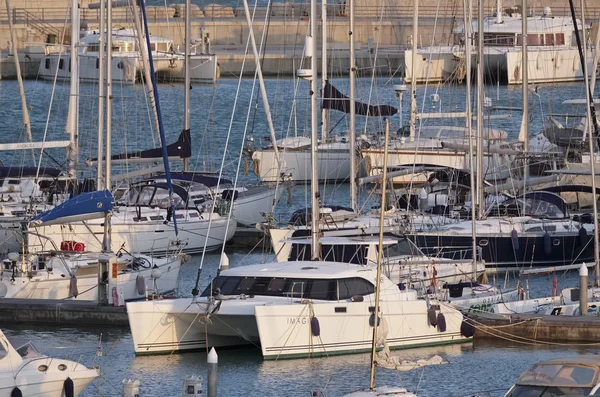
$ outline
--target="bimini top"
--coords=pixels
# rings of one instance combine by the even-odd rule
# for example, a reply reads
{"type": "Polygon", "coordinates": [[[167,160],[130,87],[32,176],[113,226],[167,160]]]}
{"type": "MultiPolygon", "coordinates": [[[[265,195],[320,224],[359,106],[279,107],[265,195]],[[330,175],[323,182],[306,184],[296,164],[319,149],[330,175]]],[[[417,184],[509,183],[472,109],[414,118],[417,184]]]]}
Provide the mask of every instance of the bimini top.
{"type": "Polygon", "coordinates": [[[516,384],[526,386],[549,386],[575,388],[591,388],[599,383],[600,359],[600,355],[584,355],[564,358],[559,358],[541,362],[536,364],[530,369],[524,372],[519,378],[516,384]]]}
{"type": "Polygon", "coordinates": [[[113,199],[112,194],[107,190],[102,191],[98,191],[83,193],[70,199],[50,210],[37,215],[31,219],[32,226],[42,226],[82,221],[100,218],[113,209],[113,199]]]}

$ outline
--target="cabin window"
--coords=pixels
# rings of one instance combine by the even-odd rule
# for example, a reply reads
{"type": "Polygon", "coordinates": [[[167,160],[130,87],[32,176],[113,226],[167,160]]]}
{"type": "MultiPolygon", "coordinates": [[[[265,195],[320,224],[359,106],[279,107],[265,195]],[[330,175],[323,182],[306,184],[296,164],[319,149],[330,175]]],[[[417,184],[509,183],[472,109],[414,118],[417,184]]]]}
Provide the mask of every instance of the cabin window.
{"type": "Polygon", "coordinates": [[[175,218],[178,219],[183,219],[185,218],[183,214],[176,214],[175,218]]]}
{"type": "Polygon", "coordinates": [[[45,68],[46,70],[50,69],[50,60],[51,59],[47,58],[45,60],[45,68]]]}
{"type": "Polygon", "coordinates": [[[336,300],[336,284],[335,280],[313,280],[311,284],[311,288],[309,293],[310,299],[325,300],[336,300]]]}
{"type": "Polygon", "coordinates": [[[358,277],[340,280],[318,279],[299,279],[256,277],[235,277],[217,276],[201,295],[209,296],[218,289],[221,295],[238,295],[243,293],[247,295],[270,296],[302,298],[324,300],[342,300],[349,299],[355,295],[368,295],[374,292],[374,286],[366,280],[358,277]]]}
{"type": "Polygon", "coordinates": [[[64,66],[64,59],[60,59],[59,62],[59,69],[62,70],[64,66]]]}
{"type": "Polygon", "coordinates": [[[550,33],[549,34],[545,34],[545,45],[554,45],[554,34],[550,33]]]}
{"type": "Polygon", "coordinates": [[[134,222],[147,221],[147,218],[145,217],[141,217],[137,218],[138,217],[134,218],[133,219],[134,222]]]}
{"type": "Polygon", "coordinates": [[[487,246],[489,243],[487,239],[483,239],[479,241],[479,246],[487,246]]]}
{"type": "Polygon", "coordinates": [[[368,295],[374,293],[374,286],[366,280],[359,278],[352,278],[350,279],[346,279],[338,280],[338,288],[339,300],[343,300],[348,299],[355,295],[368,295]]]}
{"type": "Polygon", "coordinates": [[[99,69],[99,58],[96,58],[96,62],[95,65],[96,69],[99,69]]]}
{"type": "Polygon", "coordinates": [[[69,74],[71,71],[71,59],[69,59],[68,70],[69,74]]]}
{"type": "Polygon", "coordinates": [[[266,289],[266,293],[271,293],[275,295],[279,295],[283,293],[287,284],[287,279],[277,278],[273,279],[271,279],[266,289]]]}
{"type": "Polygon", "coordinates": [[[153,221],[160,220],[164,220],[164,217],[162,216],[150,216],[150,220],[155,220],[153,221]]]}
{"type": "Polygon", "coordinates": [[[564,45],[565,43],[564,33],[556,33],[555,35],[555,39],[554,41],[555,45],[564,45]]]}
{"type": "Polygon", "coordinates": [[[19,183],[19,180],[9,180],[8,183],[10,185],[19,185],[20,181],[19,183]]]}
{"type": "Polygon", "coordinates": [[[194,212],[190,213],[189,214],[190,218],[198,218],[198,214],[194,212]]]}

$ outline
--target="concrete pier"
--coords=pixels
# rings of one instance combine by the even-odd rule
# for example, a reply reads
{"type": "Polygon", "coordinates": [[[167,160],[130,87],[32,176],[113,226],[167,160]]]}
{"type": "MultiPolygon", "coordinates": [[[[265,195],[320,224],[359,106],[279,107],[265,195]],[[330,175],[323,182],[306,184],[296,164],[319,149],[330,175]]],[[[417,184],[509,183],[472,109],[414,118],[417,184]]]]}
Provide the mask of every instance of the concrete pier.
{"type": "Polygon", "coordinates": [[[8,299],[2,298],[0,306],[0,324],[45,324],[74,326],[79,325],[86,326],[97,325],[108,326],[129,327],[127,315],[125,306],[118,307],[105,305],[99,305],[95,302],[90,301],[38,299],[8,299]]]}
{"type": "MultiPolygon", "coordinates": [[[[356,5],[355,40],[358,45],[356,57],[359,69],[370,70],[374,65],[379,75],[390,75],[393,71],[400,72],[404,61],[404,49],[412,44],[412,5],[414,0],[397,0],[382,7],[382,0],[359,0],[356,5]],[[376,65],[374,61],[376,46],[378,50],[376,65]]],[[[26,78],[35,78],[38,66],[37,61],[45,43],[68,44],[70,35],[70,24],[64,22],[67,11],[64,0],[11,0],[11,12],[7,13],[4,8],[0,8],[0,50],[7,50],[9,42],[8,18],[12,19],[18,48],[32,60],[23,67],[26,78]]],[[[257,10],[252,29],[259,42],[263,34],[266,51],[263,69],[266,76],[291,76],[300,65],[304,43],[304,38],[308,31],[307,5],[290,2],[274,3],[270,10],[264,7],[257,10]]],[[[210,4],[201,8],[196,5],[192,11],[192,37],[201,37],[202,32],[209,32],[213,51],[217,54],[223,77],[239,76],[249,31],[242,8],[210,4]]],[[[418,46],[452,44],[452,29],[462,24],[462,1],[452,0],[438,7],[421,0],[420,6],[418,46]]],[[[327,11],[328,19],[327,33],[330,51],[329,57],[335,59],[332,75],[343,75],[347,73],[348,57],[348,16],[344,0],[331,1],[327,11]]],[[[149,30],[152,35],[169,37],[180,47],[183,42],[183,12],[180,3],[165,7],[148,7],[149,30]]],[[[98,28],[98,10],[87,6],[94,0],[81,0],[81,26],[89,30],[98,28]]],[[[113,13],[114,26],[132,27],[133,16],[130,8],[116,8],[113,13]]],[[[588,6],[586,10],[587,21],[592,24],[592,38],[595,32],[600,14],[600,4],[588,6]]],[[[546,0],[543,5],[551,7],[553,15],[569,15],[569,11],[562,0],[546,0]]],[[[14,67],[10,61],[2,60],[2,74],[4,78],[14,77],[14,67]]],[[[250,57],[244,75],[254,75],[254,61],[250,57]]],[[[486,15],[491,15],[494,10],[495,1],[486,3],[486,15]]],[[[541,7],[531,7],[530,12],[541,13],[541,7]]]]}
{"type": "Polygon", "coordinates": [[[474,339],[497,339],[526,341],[530,342],[537,341],[546,341],[558,343],[596,343],[600,338],[600,317],[561,316],[528,314],[512,315],[501,315],[490,313],[468,314],[473,319],[476,329],[474,339]]]}

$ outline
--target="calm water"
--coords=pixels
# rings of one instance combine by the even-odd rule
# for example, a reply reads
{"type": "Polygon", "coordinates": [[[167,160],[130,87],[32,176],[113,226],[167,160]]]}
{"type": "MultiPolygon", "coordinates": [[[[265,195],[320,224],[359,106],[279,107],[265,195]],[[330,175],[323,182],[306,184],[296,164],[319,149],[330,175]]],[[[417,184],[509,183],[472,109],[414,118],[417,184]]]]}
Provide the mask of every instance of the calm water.
{"type": "MultiPolygon", "coordinates": [[[[184,376],[193,374],[206,376],[206,355],[202,353],[148,357],[134,357],[130,332],[122,329],[78,327],[74,328],[14,326],[10,324],[0,324],[8,335],[18,334],[32,339],[45,354],[79,359],[87,365],[100,365],[103,378],[85,391],[83,396],[103,396],[118,396],[122,390],[121,381],[125,378],[140,378],[142,396],[179,396],[184,376]],[[105,352],[102,357],[95,356],[99,342],[105,352]]],[[[450,364],[402,373],[386,369],[377,369],[378,384],[402,385],[424,396],[444,396],[501,395],[526,368],[538,361],[546,358],[588,353],[596,346],[578,347],[554,345],[518,344],[509,341],[483,342],[456,346],[408,350],[394,353],[410,361],[439,354],[450,364]]],[[[219,351],[219,396],[309,396],[311,390],[322,390],[328,396],[336,396],[368,385],[369,354],[315,359],[263,362],[258,348],[219,351]]],[[[223,79],[215,86],[195,85],[191,92],[191,114],[194,153],[192,163],[195,169],[215,170],[220,168],[230,123],[232,126],[223,169],[228,178],[236,175],[240,150],[244,142],[244,128],[259,142],[268,134],[261,104],[255,105],[256,89],[250,80],[243,80],[233,119],[237,79],[223,79]]],[[[157,139],[146,104],[143,87],[114,87],[113,153],[157,146],[157,139]]],[[[67,110],[68,86],[57,84],[51,109],[52,84],[27,80],[26,88],[31,114],[34,140],[65,139],[64,122],[67,110]]],[[[306,133],[307,117],[306,83],[302,82],[296,91],[292,80],[268,80],[266,84],[278,136],[306,133]],[[297,99],[295,113],[291,112],[294,97],[297,99]]],[[[548,113],[568,113],[582,110],[560,105],[564,99],[584,97],[581,83],[540,88],[538,96],[531,96],[531,134],[539,133],[548,113]]],[[[84,166],[83,160],[96,154],[97,103],[94,85],[83,85],[81,94],[80,141],[81,176],[92,176],[95,170],[84,166]]],[[[0,85],[0,143],[25,140],[25,133],[21,126],[21,111],[16,82],[3,80],[0,85]]],[[[168,139],[174,142],[183,126],[182,85],[160,85],[160,97],[168,139]]],[[[448,112],[464,110],[464,89],[460,87],[420,87],[418,92],[419,110],[432,111],[429,94],[437,92],[441,99],[435,110],[448,112]]],[[[371,90],[369,79],[359,79],[357,93],[364,102],[397,104],[391,85],[397,81],[377,80],[377,89],[371,90]]],[[[306,187],[296,186],[290,191],[291,205],[287,204],[288,192],[284,192],[274,213],[284,221],[294,209],[307,205],[306,187]]],[[[486,95],[492,98],[495,106],[519,107],[521,103],[520,87],[486,87],[486,95]]],[[[507,131],[511,137],[517,137],[521,116],[518,112],[503,112],[511,117],[493,120],[493,126],[507,131]]],[[[194,257],[182,270],[182,293],[189,296],[201,258],[194,257]]],[[[348,187],[328,186],[322,189],[323,199],[341,204],[348,203],[348,187]]],[[[0,152],[0,158],[6,165],[32,165],[30,152],[0,152]]],[[[533,297],[550,293],[552,283],[551,276],[537,276],[530,279],[533,297]]],[[[258,251],[252,254],[230,253],[231,266],[239,266],[268,259],[258,251]]],[[[205,258],[201,282],[202,289],[216,273],[218,255],[211,254],[205,258]]],[[[383,131],[381,120],[358,117],[358,129],[362,131],[383,131]]],[[[64,152],[51,149],[42,162],[53,167],[64,163],[64,152]]],[[[559,288],[574,286],[577,281],[577,273],[566,273],[558,277],[559,288]]],[[[336,131],[347,130],[347,117],[332,113],[331,119],[336,131]]],[[[346,81],[333,79],[340,90],[347,92],[346,81]]],[[[239,177],[246,182],[257,182],[251,173],[239,177]]],[[[408,106],[405,102],[403,120],[408,121],[408,106]]],[[[395,130],[400,119],[396,116],[391,119],[395,130]]],[[[369,197],[368,191],[363,191],[363,202],[369,197]]],[[[463,120],[453,120],[453,124],[460,125],[463,120]]]]}

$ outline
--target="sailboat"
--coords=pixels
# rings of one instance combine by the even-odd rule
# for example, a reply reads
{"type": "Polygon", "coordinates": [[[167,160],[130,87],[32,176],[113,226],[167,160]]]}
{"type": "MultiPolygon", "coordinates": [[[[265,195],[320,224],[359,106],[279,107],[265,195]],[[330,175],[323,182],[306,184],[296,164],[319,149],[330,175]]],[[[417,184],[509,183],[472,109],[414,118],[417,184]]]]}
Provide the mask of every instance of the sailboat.
{"type": "MultiPolygon", "coordinates": [[[[375,285],[381,283],[381,313],[376,323],[388,326],[387,341],[393,349],[438,344],[469,342],[469,338],[460,335],[460,329],[463,319],[460,313],[442,302],[436,310],[445,316],[447,327],[443,330],[431,326],[428,321],[427,302],[417,298],[416,290],[402,290],[385,276],[378,278],[376,268],[345,263],[320,261],[318,226],[312,229],[312,261],[279,262],[229,268],[220,272],[200,295],[198,289],[193,291],[193,297],[159,301],[131,302],[126,305],[136,355],[199,349],[216,346],[260,345],[264,359],[308,357],[336,354],[348,354],[371,350],[370,329],[375,323],[372,307],[375,302],[375,285]],[[410,321],[409,329],[399,326],[410,321]]],[[[313,162],[316,162],[317,120],[316,79],[310,78],[311,83],[313,162]]],[[[311,186],[313,202],[313,216],[318,217],[318,184],[317,167],[312,167],[313,176],[311,186]]],[[[311,37],[316,36],[316,2],[311,2],[311,37]]],[[[316,76],[316,54],[311,52],[311,76],[316,76]]]]}
{"type": "Polygon", "coordinates": [[[0,330],[0,375],[0,397],[27,396],[44,396],[48,397],[77,396],[95,379],[100,376],[98,369],[91,369],[78,362],[51,357],[41,354],[31,342],[21,339],[8,337],[0,330]]]}
{"type": "MultiPolygon", "coordinates": [[[[30,226],[43,233],[25,231],[26,248],[21,259],[18,254],[12,255],[10,267],[12,274],[8,286],[2,283],[1,288],[4,297],[42,298],[53,298],[58,299],[75,298],[79,295],[77,285],[77,275],[81,276],[83,284],[87,287],[82,294],[85,298],[116,304],[128,299],[138,299],[146,296],[149,290],[155,291],[160,285],[160,292],[172,291],[176,289],[182,259],[179,254],[180,246],[173,247],[166,256],[159,258],[141,255],[123,250],[113,251],[111,247],[111,215],[114,211],[112,195],[108,189],[111,185],[111,163],[106,162],[105,181],[106,190],[78,195],[50,210],[31,218],[30,226]],[[53,242],[43,235],[44,228],[99,218],[103,219],[102,227],[104,236],[101,248],[90,252],[81,242],[61,240],[59,252],[57,243],[51,245],[52,250],[44,252],[44,247],[35,251],[38,255],[31,255],[29,248],[35,246],[37,241],[53,242]],[[64,288],[66,275],[69,282],[68,288],[64,288]]],[[[109,151],[111,146],[111,121],[112,105],[110,101],[106,107],[107,124],[106,129],[106,144],[109,151]]],[[[77,130],[77,107],[71,107],[70,127],[77,130]]],[[[78,9],[75,1],[72,5],[72,21],[78,21],[78,9]]],[[[168,162],[166,158],[166,147],[163,147],[165,166],[168,175],[168,162]]],[[[110,35],[108,45],[108,70],[110,73],[110,35]]],[[[99,119],[103,119],[105,109],[101,106],[99,119]]],[[[72,71],[77,77],[77,63],[72,67],[72,71]]],[[[104,131],[100,128],[99,140],[101,144],[104,131]]],[[[108,97],[112,98],[110,86],[108,83],[108,97]]],[[[161,129],[161,141],[165,143],[164,134],[161,129]]],[[[172,188],[168,177],[166,189],[172,188]]],[[[175,209],[171,207],[170,210],[175,217],[175,209]]],[[[79,82],[75,79],[72,83],[76,86],[79,82]]],[[[76,23],[72,31],[77,32],[76,23]]],[[[111,12],[109,5],[107,15],[111,12]]]]}

